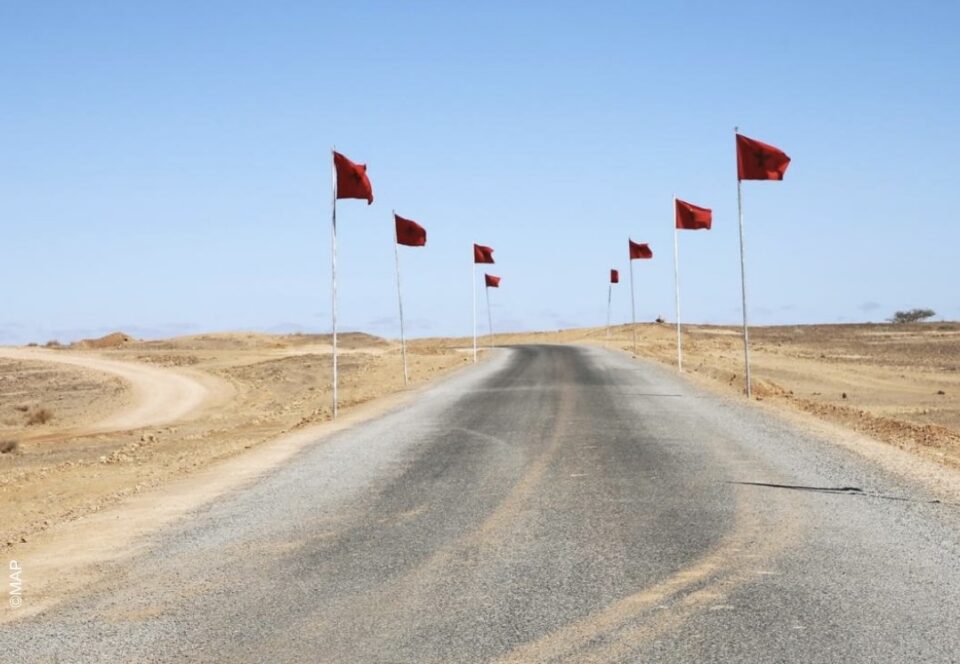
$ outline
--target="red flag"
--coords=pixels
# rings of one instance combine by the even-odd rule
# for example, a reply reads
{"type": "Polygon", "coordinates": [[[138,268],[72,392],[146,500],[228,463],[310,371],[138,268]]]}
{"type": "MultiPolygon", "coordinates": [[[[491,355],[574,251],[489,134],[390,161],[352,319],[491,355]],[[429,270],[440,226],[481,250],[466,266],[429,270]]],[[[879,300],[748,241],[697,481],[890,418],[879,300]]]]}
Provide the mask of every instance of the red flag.
{"type": "Polygon", "coordinates": [[[425,246],[427,237],[426,230],[416,222],[408,219],[403,218],[398,215],[394,214],[395,218],[396,234],[396,240],[398,244],[412,247],[425,246]]]}
{"type": "Polygon", "coordinates": [[[610,283],[615,284],[619,283],[619,272],[615,269],[610,269],[610,283]]]}
{"type": "Polygon", "coordinates": [[[338,152],[333,152],[336,173],[336,199],[364,199],[368,201],[368,205],[373,202],[372,186],[366,174],[366,165],[354,163],[338,152]]]}
{"type": "Polygon", "coordinates": [[[501,277],[491,275],[485,273],[485,283],[486,287],[498,288],[501,280],[501,277]]]}
{"type": "Polygon", "coordinates": [[[491,247],[475,244],[474,245],[474,264],[492,264],[495,262],[493,258],[493,250],[491,247]]]}
{"type": "Polygon", "coordinates": [[[784,175],[791,160],[784,152],[775,147],[736,133],[738,180],[783,180],[784,175]]]}
{"type": "Polygon", "coordinates": [[[636,243],[628,239],[629,245],[629,256],[630,260],[639,259],[652,259],[653,255],[651,248],[648,243],[636,243]]]}
{"type": "Polygon", "coordinates": [[[694,205],[678,199],[675,200],[676,205],[675,209],[676,215],[676,229],[694,230],[703,229],[710,230],[712,223],[712,210],[694,205]]]}

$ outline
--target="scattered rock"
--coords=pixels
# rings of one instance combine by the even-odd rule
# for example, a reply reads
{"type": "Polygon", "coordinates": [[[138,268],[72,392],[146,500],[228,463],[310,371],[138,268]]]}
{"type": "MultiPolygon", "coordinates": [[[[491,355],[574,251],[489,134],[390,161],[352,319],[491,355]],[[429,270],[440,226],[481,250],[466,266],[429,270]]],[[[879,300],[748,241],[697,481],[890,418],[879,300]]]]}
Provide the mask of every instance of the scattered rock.
{"type": "Polygon", "coordinates": [[[944,395],[946,394],[944,390],[938,390],[937,393],[937,395],[944,395]]]}
{"type": "Polygon", "coordinates": [[[841,398],[843,399],[847,399],[848,396],[846,392],[844,392],[841,394],[841,398]]]}

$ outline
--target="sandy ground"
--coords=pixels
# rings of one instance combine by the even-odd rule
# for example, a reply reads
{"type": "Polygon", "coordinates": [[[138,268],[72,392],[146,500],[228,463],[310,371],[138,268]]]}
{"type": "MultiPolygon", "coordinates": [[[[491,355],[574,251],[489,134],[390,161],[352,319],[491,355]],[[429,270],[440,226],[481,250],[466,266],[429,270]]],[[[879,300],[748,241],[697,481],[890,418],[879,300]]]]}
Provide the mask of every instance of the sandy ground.
{"type": "MultiPolygon", "coordinates": [[[[301,335],[214,334],[143,343],[118,335],[104,343],[83,343],[67,349],[0,348],[0,449],[17,448],[0,454],[0,546],[20,546],[52,527],[101,510],[128,497],[196,471],[267,441],[330,419],[330,346],[328,337],[301,335]]],[[[399,345],[367,335],[353,334],[341,337],[341,407],[346,413],[355,406],[404,389],[399,345]]],[[[414,386],[469,362],[469,356],[454,346],[415,341],[409,346],[411,382],[414,386]]]]}

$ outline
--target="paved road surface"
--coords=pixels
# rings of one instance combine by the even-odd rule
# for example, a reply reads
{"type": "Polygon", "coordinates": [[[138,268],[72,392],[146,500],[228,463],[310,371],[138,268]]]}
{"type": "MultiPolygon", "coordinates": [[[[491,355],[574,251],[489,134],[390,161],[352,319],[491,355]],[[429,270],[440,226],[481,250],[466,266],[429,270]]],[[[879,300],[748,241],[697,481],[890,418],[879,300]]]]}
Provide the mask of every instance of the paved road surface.
{"type": "Polygon", "coordinates": [[[258,481],[160,533],[138,559],[116,567],[96,589],[36,618],[0,627],[0,658],[30,662],[619,662],[960,662],[960,506],[930,503],[930,495],[831,445],[804,436],[742,404],[706,395],[662,368],[597,349],[531,345],[510,349],[484,365],[437,386],[410,407],[330,437],[258,481]]]}

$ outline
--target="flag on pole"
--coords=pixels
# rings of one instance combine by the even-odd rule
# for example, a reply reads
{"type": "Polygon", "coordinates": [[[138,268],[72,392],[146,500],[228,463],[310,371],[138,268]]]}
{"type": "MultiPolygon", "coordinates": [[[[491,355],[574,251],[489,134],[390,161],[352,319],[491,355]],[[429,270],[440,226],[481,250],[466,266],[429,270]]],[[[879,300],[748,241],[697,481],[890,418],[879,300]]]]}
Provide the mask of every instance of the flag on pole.
{"type": "Polygon", "coordinates": [[[676,331],[677,361],[678,371],[682,371],[682,347],[680,313],[679,251],[678,244],[678,230],[710,230],[712,225],[712,210],[702,207],[674,198],[675,218],[674,248],[675,268],[676,331]]]}
{"type": "Polygon", "coordinates": [[[336,216],[338,199],[356,198],[367,200],[369,206],[373,201],[372,187],[366,173],[366,165],[353,162],[332,149],[333,162],[332,170],[331,251],[331,308],[332,330],[332,416],[336,419],[338,412],[338,358],[337,335],[337,232],[337,223],[336,216]]]}
{"type": "Polygon", "coordinates": [[[336,199],[364,199],[368,201],[368,205],[373,203],[373,196],[372,187],[366,173],[366,165],[353,162],[338,152],[334,151],[334,162],[336,173],[336,199]]]}
{"type": "Polygon", "coordinates": [[[395,214],[396,240],[397,244],[414,247],[425,246],[427,237],[426,230],[416,222],[399,216],[395,214]]]}
{"type": "MultiPolygon", "coordinates": [[[[472,281],[473,315],[473,360],[475,364],[477,360],[477,328],[476,319],[477,315],[476,290],[476,264],[494,264],[493,251],[491,247],[474,243],[473,248],[472,281]]],[[[488,306],[488,319],[489,317],[489,292],[487,292],[488,306]]]]}
{"type": "Polygon", "coordinates": [[[737,187],[740,251],[743,334],[745,375],[744,377],[746,398],[751,398],[751,379],[749,349],[749,338],[745,268],[744,227],[742,199],[742,180],[782,180],[791,160],[782,150],[773,146],[739,134],[738,128],[734,128],[737,157],[737,187]]]}
{"type": "Polygon", "coordinates": [[[492,311],[490,301],[490,288],[499,288],[501,278],[496,276],[485,273],[485,293],[487,306],[488,318],[489,342],[489,347],[492,351],[494,344],[494,339],[492,323],[492,311]]]}
{"type": "Polygon", "coordinates": [[[426,246],[426,232],[424,228],[414,221],[401,217],[394,212],[395,228],[395,241],[394,246],[395,254],[397,289],[400,323],[401,344],[404,384],[409,384],[408,365],[405,338],[405,330],[402,295],[399,250],[400,245],[415,247],[426,246]]]}
{"type": "Polygon", "coordinates": [[[736,138],[738,173],[738,180],[783,180],[784,175],[791,160],[784,152],[775,147],[751,138],[746,137],[737,133],[736,138]]]}
{"type": "Polygon", "coordinates": [[[712,210],[707,208],[700,207],[686,202],[679,199],[675,199],[675,209],[676,229],[688,230],[711,229],[712,223],[712,210]]]}
{"type": "Polygon", "coordinates": [[[631,310],[633,351],[636,355],[637,350],[636,333],[636,315],[634,289],[633,260],[640,259],[652,259],[653,255],[652,250],[648,243],[637,243],[628,238],[631,294],[631,310]]]}
{"type": "Polygon", "coordinates": [[[653,255],[652,251],[648,243],[636,243],[629,239],[628,238],[629,246],[629,257],[631,261],[637,259],[652,259],[653,255]]]}
{"type": "Polygon", "coordinates": [[[493,249],[490,247],[477,244],[474,244],[474,264],[492,264],[495,262],[493,256],[493,249]]]}
{"type": "Polygon", "coordinates": [[[619,271],[616,269],[610,269],[609,283],[608,288],[608,303],[607,312],[606,335],[608,338],[610,334],[611,306],[612,308],[612,284],[619,284],[619,271]]]}

